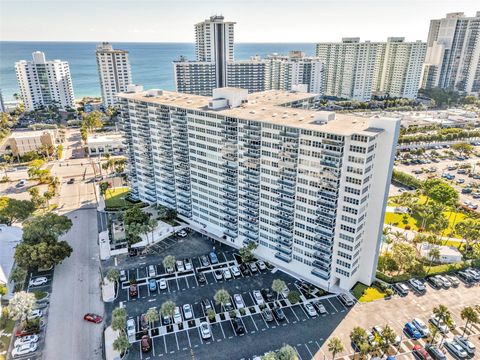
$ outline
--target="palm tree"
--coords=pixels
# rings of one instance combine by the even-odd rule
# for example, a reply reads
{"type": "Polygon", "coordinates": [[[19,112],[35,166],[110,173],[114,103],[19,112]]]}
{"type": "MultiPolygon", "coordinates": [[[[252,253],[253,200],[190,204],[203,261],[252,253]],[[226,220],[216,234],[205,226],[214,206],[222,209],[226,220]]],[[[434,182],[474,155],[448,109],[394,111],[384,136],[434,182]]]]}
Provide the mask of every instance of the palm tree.
{"type": "Polygon", "coordinates": [[[332,352],[332,360],[334,360],[337,353],[340,353],[344,351],[344,346],[340,339],[337,337],[333,337],[329,340],[328,345],[328,350],[331,354],[332,352]]]}
{"type": "Polygon", "coordinates": [[[51,191],[48,191],[44,192],[43,196],[46,202],[47,208],[48,209],[50,209],[50,200],[54,197],[54,193],[50,192],[51,191]]]}
{"type": "Polygon", "coordinates": [[[280,294],[286,287],[286,285],[284,281],[280,279],[274,279],[272,283],[272,289],[277,295],[277,301],[278,299],[280,294]]]}
{"type": "Polygon", "coordinates": [[[162,262],[165,269],[172,268],[174,268],[175,264],[175,257],[171,255],[167,255],[163,260],[163,262],[162,262]]]}
{"type": "Polygon", "coordinates": [[[159,313],[154,307],[149,309],[148,310],[145,315],[145,317],[148,322],[148,323],[152,324],[157,321],[159,320],[160,316],[159,317],[159,313]]]}
{"type": "Polygon", "coordinates": [[[466,331],[469,324],[469,323],[474,324],[479,323],[480,319],[478,313],[471,307],[469,306],[464,308],[461,312],[461,316],[462,320],[466,320],[466,325],[465,323],[464,331],[462,336],[464,336],[466,331]]]}
{"type": "MultiPolygon", "coordinates": [[[[452,323],[452,316],[450,310],[444,305],[441,304],[437,307],[433,308],[433,313],[436,318],[440,321],[444,322],[449,327],[452,323]]],[[[444,335],[442,332],[442,339],[444,335]]]]}
{"type": "Polygon", "coordinates": [[[223,289],[221,289],[217,291],[214,296],[214,299],[217,305],[221,305],[222,307],[227,303],[230,301],[230,296],[227,290],[223,289]]]}
{"type": "Polygon", "coordinates": [[[165,301],[161,306],[160,311],[160,315],[163,316],[173,317],[175,310],[176,305],[175,304],[173,301],[165,301]]]}
{"type": "Polygon", "coordinates": [[[383,353],[387,352],[391,344],[394,344],[396,339],[396,334],[394,330],[388,325],[385,325],[385,326],[381,334],[379,344],[381,349],[383,353]]]}
{"type": "Polygon", "coordinates": [[[120,332],[117,338],[113,341],[112,345],[114,350],[118,351],[120,354],[124,354],[128,349],[131,345],[127,337],[124,332],[120,332]]]}

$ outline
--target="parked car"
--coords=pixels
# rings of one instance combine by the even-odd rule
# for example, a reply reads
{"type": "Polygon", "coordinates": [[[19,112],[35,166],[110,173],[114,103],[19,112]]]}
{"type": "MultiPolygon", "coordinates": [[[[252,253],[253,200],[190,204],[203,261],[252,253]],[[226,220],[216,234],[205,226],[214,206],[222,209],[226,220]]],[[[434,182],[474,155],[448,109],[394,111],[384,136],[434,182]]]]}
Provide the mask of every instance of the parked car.
{"type": "Polygon", "coordinates": [[[216,280],[222,280],[223,278],[223,273],[222,271],[217,269],[217,270],[214,271],[214,275],[216,280]]]}
{"type": "Polygon", "coordinates": [[[267,269],[266,264],[265,265],[264,261],[257,261],[257,266],[260,271],[263,271],[267,269]]]}
{"type": "Polygon", "coordinates": [[[475,355],[476,348],[474,344],[469,340],[466,337],[457,335],[455,337],[454,335],[454,340],[466,351],[469,356],[471,356],[475,355]]]}
{"type": "Polygon", "coordinates": [[[140,329],[143,331],[148,331],[150,327],[145,314],[142,314],[140,317],[140,329]]]}
{"type": "Polygon", "coordinates": [[[165,315],[163,316],[162,317],[162,324],[165,325],[169,325],[171,324],[171,320],[170,316],[166,315],[165,315]]]}
{"type": "Polygon", "coordinates": [[[440,280],[435,276],[430,276],[432,277],[427,277],[426,280],[430,285],[436,289],[438,289],[442,287],[442,284],[440,280]]]}
{"type": "Polygon", "coordinates": [[[200,263],[201,261],[202,266],[209,266],[210,264],[210,263],[206,255],[202,255],[200,258],[200,263]]]}
{"type": "Polygon", "coordinates": [[[155,279],[149,279],[148,281],[148,285],[149,291],[156,291],[157,289],[157,283],[155,279]]]}
{"type": "Polygon", "coordinates": [[[449,331],[448,327],[443,320],[439,319],[435,316],[433,316],[428,320],[436,327],[437,327],[440,332],[444,334],[448,333],[449,331]]]}
{"type": "Polygon", "coordinates": [[[447,359],[445,355],[437,346],[433,345],[427,345],[425,348],[430,356],[435,360],[445,360],[447,359]]]}
{"type": "Polygon", "coordinates": [[[270,308],[266,307],[262,310],[262,314],[266,322],[270,322],[274,320],[273,314],[270,308]]]}
{"type": "Polygon", "coordinates": [[[427,337],[430,335],[430,331],[427,325],[422,320],[418,318],[414,318],[411,323],[415,326],[422,336],[423,337],[427,337]]]}
{"type": "Polygon", "coordinates": [[[436,277],[441,283],[443,288],[448,289],[452,286],[452,283],[446,277],[441,275],[437,275],[436,277]]]}
{"type": "Polygon", "coordinates": [[[74,178],[70,178],[67,182],[67,184],[74,184],[75,183],[75,179],[74,178]]]}
{"type": "Polygon", "coordinates": [[[27,320],[30,321],[34,320],[43,316],[43,311],[39,309],[35,309],[31,311],[30,312],[27,316],[27,320]]]}
{"type": "Polygon", "coordinates": [[[397,283],[393,285],[393,287],[399,295],[404,296],[408,295],[409,289],[406,284],[402,283],[397,283]]]}
{"type": "Polygon", "coordinates": [[[29,285],[30,287],[34,287],[43,285],[47,283],[48,281],[47,277],[37,277],[35,278],[30,280],[29,285]]]}
{"type": "Polygon", "coordinates": [[[274,307],[272,310],[272,312],[275,317],[278,321],[281,321],[285,319],[285,315],[283,311],[280,307],[274,307]]]}
{"type": "Polygon", "coordinates": [[[177,305],[174,310],[174,314],[173,319],[175,324],[180,323],[183,321],[182,316],[180,310],[180,309],[177,305]]]}
{"type": "Polygon", "coordinates": [[[155,267],[154,265],[149,265],[148,268],[148,275],[149,277],[153,277],[156,276],[156,272],[155,267]]]}
{"type": "Polygon", "coordinates": [[[183,238],[187,237],[188,234],[187,233],[185,230],[181,230],[177,232],[176,235],[181,238],[183,238]]]}
{"type": "Polygon", "coordinates": [[[14,343],[14,347],[17,347],[24,344],[29,343],[34,343],[38,342],[39,338],[38,335],[30,335],[16,339],[14,343]]]}
{"type": "Polygon", "coordinates": [[[216,253],[212,251],[212,252],[209,253],[209,256],[211,264],[217,264],[219,262],[216,253]]]}
{"type": "Polygon", "coordinates": [[[454,276],[452,275],[445,275],[445,278],[447,278],[451,284],[453,288],[454,287],[458,287],[460,283],[458,279],[454,276]]]}
{"type": "Polygon", "coordinates": [[[261,292],[263,297],[267,302],[271,302],[271,301],[275,300],[275,295],[271,289],[267,288],[268,289],[263,289],[261,292]]]}
{"type": "Polygon", "coordinates": [[[475,281],[480,281],[480,271],[474,270],[476,269],[469,268],[464,271],[469,274],[475,281]]]}
{"type": "Polygon", "coordinates": [[[249,271],[246,265],[245,264],[241,264],[240,263],[239,268],[241,272],[244,276],[248,276],[249,275],[249,271]]]}
{"type": "Polygon", "coordinates": [[[232,278],[232,276],[230,270],[228,268],[224,268],[226,269],[223,269],[223,276],[225,280],[228,280],[232,278]]]}
{"type": "Polygon", "coordinates": [[[20,188],[23,187],[27,184],[27,180],[23,179],[21,180],[16,184],[16,188],[20,188]]]}
{"type": "Polygon", "coordinates": [[[406,323],[403,330],[408,336],[414,339],[418,339],[422,337],[422,336],[415,326],[411,323],[406,323]]]}
{"type": "Polygon", "coordinates": [[[167,282],[165,278],[161,278],[159,281],[158,285],[160,289],[160,290],[164,290],[167,289],[167,282]]]}
{"type": "Polygon", "coordinates": [[[238,267],[239,266],[232,266],[230,269],[234,277],[238,277],[241,276],[241,273],[238,267]]]}
{"type": "Polygon", "coordinates": [[[205,315],[208,311],[209,310],[213,309],[212,308],[210,300],[206,299],[202,299],[201,303],[204,311],[205,313],[205,315]]]}
{"type": "Polygon", "coordinates": [[[211,332],[210,325],[206,322],[201,322],[200,325],[200,330],[202,338],[203,339],[209,339],[211,336],[211,332]]]}
{"type": "Polygon", "coordinates": [[[185,320],[189,320],[193,318],[193,313],[192,308],[190,304],[184,304],[183,307],[184,318],[185,320]]]}
{"type": "Polygon", "coordinates": [[[256,266],[255,262],[250,262],[248,265],[249,268],[252,273],[256,273],[258,271],[257,264],[256,266]]]}
{"type": "Polygon", "coordinates": [[[252,293],[254,299],[257,305],[259,305],[264,304],[264,300],[262,296],[260,291],[258,290],[254,290],[252,293]]]}
{"type": "Polygon", "coordinates": [[[462,359],[467,358],[468,356],[467,352],[454,340],[449,339],[444,341],[444,345],[447,350],[453,355],[457,358],[462,359]]]}
{"type": "Polygon", "coordinates": [[[354,301],[348,296],[345,294],[340,294],[338,297],[343,304],[348,307],[350,307],[354,305],[354,301]]]}
{"type": "Polygon", "coordinates": [[[141,339],[141,349],[143,353],[150,351],[151,347],[151,339],[149,335],[143,335],[141,339]]]}
{"type": "Polygon", "coordinates": [[[186,271],[190,271],[193,270],[193,266],[191,260],[189,259],[184,259],[184,263],[185,269],[186,271]]]}
{"type": "Polygon", "coordinates": [[[320,315],[327,314],[327,311],[324,305],[319,301],[313,301],[312,303],[315,307],[317,311],[320,315]]]}
{"type": "Polygon", "coordinates": [[[127,336],[130,338],[135,336],[136,332],[135,320],[133,319],[129,319],[128,318],[126,327],[127,329],[127,336]]]}
{"type": "Polygon", "coordinates": [[[311,303],[304,303],[304,308],[308,315],[312,317],[314,317],[318,315],[318,314],[314,307],[311,303]]]}
{"type": "Polygon", "coordinates": [[[33,342],[29,342],[16,347],[12,350],[12,357],[16,358],[36,351],[38,346],[37,343],[33,342]]]}
{"type": "Polygon", "coordinates": [[[202,273],[197,273],[196,277],[199,284],[206,283],[206,279],[204,274],[202,273]]]}
{"type": "Polygon", "coordinates": [[[137,297],[138,295],[138,286],[135,284],[131,284],[129,287],[129,296],[132,297],[137,297]]]}
{"type": "Polygon", "coordinates": [[[234,308],[231,302],[229,301],[227,301],[223,306],[225,311],[230,311],[234,309],[234,308]]]}
{"type": "Polygon", "coordinates": [[[119,280],[122,282],[127,280],[127,278],[126,271],[124,270],[120,270],[119,275],[119,280]]]}
{"type": "Polygon", "coordinates": [[[177,271],[181,272],[185,271],[185,268],[182,260],[177,260],[176,263],[177,271]]]}
{"type": "Polygon", "coordinates": [[[245,332],[245,330],[242,322],[240,318],[236,317],[236,318],[231,319],[231,322],[235,332],[238,335],[244,334],[245,332]]]}
{"type": "Polygon", "coordinates": [[[468,273],[464,271],[460,271],[457,273],[459,278],[465,283],[468,284],[470,284],[475,281],[474,280],[472,276],[468,273]]]}
{"type": "Polygon", "coordinates": [[[420,280],[416,279],[411,279],[409,280],[408,281],[409,284],[416,292],[420,293],[424,293],[426,291],[426,287],[425,286],[420,280]]]}
{"type": "Polygon", "coordinates": [[[92,313],[88,313],[84,315],[84,320],[97,324],[101,323],[103,320],[103,318],[99,315],[92,313]]]}
{"type": "Polygon", "coordinates": [[[15,333],[15,337],[23,337],[31,335],[34,335],[39,333],[40,329],[39,327],[29,327],[31,328],[23,329],[18,329],[15,333]]]}
{"type": "Polygon", "coordinates": [[[418,344],[413,347],[412,352],[414,354],[415,358],[422,360],[430,360],[432,359],[424,347],[418,344]]]}
{"type": "Polygon", "coordinates": [[[245,306],[245,304],[243,298],[241,294],[234,294],[233,297],[235,305],[238,308],[236,309],[244,308],[245,306]]]}

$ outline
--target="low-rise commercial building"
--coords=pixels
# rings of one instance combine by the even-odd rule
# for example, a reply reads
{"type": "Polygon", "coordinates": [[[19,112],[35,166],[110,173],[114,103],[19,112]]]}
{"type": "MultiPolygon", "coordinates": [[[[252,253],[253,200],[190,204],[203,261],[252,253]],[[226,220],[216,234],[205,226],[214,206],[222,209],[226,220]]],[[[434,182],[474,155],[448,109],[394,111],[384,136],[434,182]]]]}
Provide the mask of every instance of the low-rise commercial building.
{"type": "Polygon", "coordinates": [[[0,154],[7,154],[15,156],[21,156],[32,151],[37,151],[43,147],[57,146],[58,142],[58,131],[54,129],[45,129],[47,130],[23,131],[15,131],[0,145],[0,154]]]}
{"type": "Polygon", "coordinates": [[[97,155],[110,154],[122,154],[124,151],[124,145],[123,143],[124,139],[122,135],[118,133],[106,133],[100,134],[89,135],[87,139],[86,145],[88,153],[93,156],[97,155]]]}

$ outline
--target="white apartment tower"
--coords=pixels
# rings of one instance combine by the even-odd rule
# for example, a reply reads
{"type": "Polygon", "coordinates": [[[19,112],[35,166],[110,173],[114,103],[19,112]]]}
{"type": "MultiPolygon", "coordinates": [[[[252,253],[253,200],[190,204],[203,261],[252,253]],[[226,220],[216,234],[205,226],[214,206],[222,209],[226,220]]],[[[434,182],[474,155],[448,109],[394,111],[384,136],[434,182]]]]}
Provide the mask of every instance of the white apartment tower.
{"type": "Polygon", "coordinates": [[[131,70],[129,60],[129,53],[125,50],[113,49],[111,44],[107,42],[104,42],[96,46],[96,58],[101,90],[102,100],[103,105],[106,107],[115,105],[115,94],[126,91],[128,85],[132,83],[131,70]]]}
{"type": "Polygon", "coordinates": [[[46,61],[44,52],[37,51],[32,54],[33,61],[22,60],[15,63],[16,75],[24,105],[27,111],[31,111],[45,106],[56,105],[63,108],[74,106],[74,95],[72,81],[68,62],[59,60],[46,61]]]}
{"type": "Polygon", "coordinates": [[[0,90],[0,113],[3,112],[7,111],[6,110],[4,103],[3,96],[1,89],[0,90]]]}
{"type": "Polygon", "coordinates": [[[423,88],[431,88],[438,87],[467,93],[476,94],[480,93],[480,11],[473,17],[467,17],[462,13],[448,13],[445,18],[432,20],[431,19],[427,43],[428,48],[423,72],[422,85],[423,88]]]}
{"type": "Polygon", "coordinates": [[[378,116],[367,118],[308,110],[318,97],[307,93],[280,91],[268,91],[250,94],[245,89],[231,88],[214,89],[214,98],[156,90],[144,91],[132,87],[130,92],[119,94],[120,123],[127,139],[129,171],[133,195],[148,203],[159,204],[175,210],[191,227],[238,249],[252,241],[259,245],[255,254],[276,266],[332,291],[349,290],[358,280],[368,285],[374,280],[378,253],[380,247],[385,209],[400,121],[378,116]]]}
{"type": "Polygon", "coordinates": [[[426,50],[426,44],[420,41],[412,42],[404,42],[404,38],[392,37],[385,42],[374,42],[366,41],[362,43],[359,38],[344,38],[338,43],[318,43],[316,47],[316,55],[324,64],[324,95],[363,101],[369,101],[373,95],[408,98],[416,98],[421,79],[422,67],[426,50]]]}

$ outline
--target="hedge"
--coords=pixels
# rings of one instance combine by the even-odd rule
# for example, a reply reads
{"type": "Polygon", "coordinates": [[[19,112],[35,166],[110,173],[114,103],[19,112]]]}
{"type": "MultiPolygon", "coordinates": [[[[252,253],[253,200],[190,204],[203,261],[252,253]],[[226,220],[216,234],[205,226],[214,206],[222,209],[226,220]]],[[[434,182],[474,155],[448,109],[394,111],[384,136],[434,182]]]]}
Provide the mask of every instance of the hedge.
{"type": "Polygon", "coordinates": [[[408,273],[395,276],[389,276],[377,271],[376,275],[377,279],[382,280],[388,283],[392,283],[403,282],[408,280],[412,278],[418,278],[435,275],[442,274],[464,269],[469,267],[470,265],[466,263],[462,262],[463,263],[451,264],[445,264],[433,266],[428,270],[430,271],[425,271],[421,274],[417,274],[415,275],[408,273]]]}
{"type": "Polygon", "coordinates": [[[393,180],[403,185],[417,189],[422,187],[423,182],[415,177],[406,173],[393,169],[392,176],[392,180],[393,180]]]}

